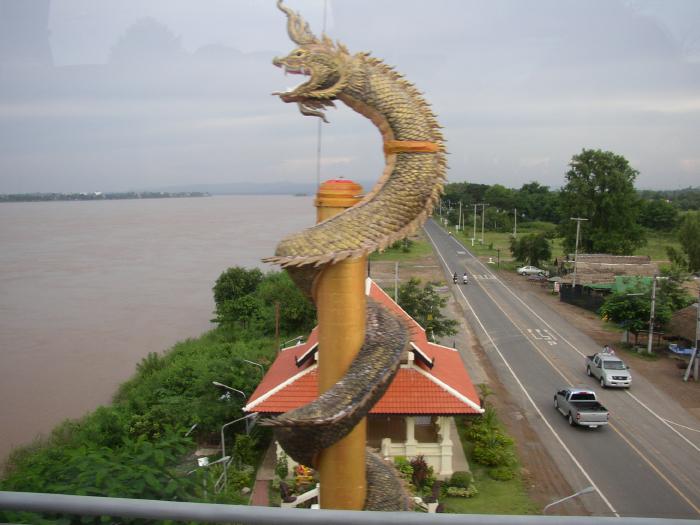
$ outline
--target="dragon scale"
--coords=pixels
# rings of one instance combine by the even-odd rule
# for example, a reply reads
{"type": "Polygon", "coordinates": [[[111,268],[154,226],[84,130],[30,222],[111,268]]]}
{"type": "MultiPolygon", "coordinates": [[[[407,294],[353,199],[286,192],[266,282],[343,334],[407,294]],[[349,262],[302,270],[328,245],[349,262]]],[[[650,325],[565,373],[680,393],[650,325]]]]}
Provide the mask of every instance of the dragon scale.
{"type": "MultiPolygon", "coordinates": [[[[284,102],[296,102],[302,114],[326,119],[322,110],[338,100],[371,120],[380,131],[385,152],[385,168],[377,184],[358,204],[335,216],[280,241],[274,256],[265,261],[283,265],[300,289],[313,299],[314,285],[328,265],[383,249],[417,230],[430,214],[442,190],[446,166],[443,138],[434,115],[418,90],[393,69],[367,53],[350,54],[342,44],[334,43],[325,35],[320,39],[313,35],[301,17],[278,1],[277,6],[287,15],[289,36],[298,46],[286,57],[274,59],[273,63],[290,73],[308,75],[310,79],[293,90],[278,94],[284,102]]],[[[401,354],[408,343],[409,335],[403,323],[387,310],[368,298],[366,331],[363,346],[344,377],[333,387],[311,403],[262,423],[274,427],[276,437],[288,454],[298,462],[315,467],[319,452],[348,434],[382,396],[399,368],[401,354]]],[[[402,484],[392,467],[368,451],[366,462],[367,476],[367,494],[365,505],[366,510],[404,510],[409,507],[402,484]]]]}

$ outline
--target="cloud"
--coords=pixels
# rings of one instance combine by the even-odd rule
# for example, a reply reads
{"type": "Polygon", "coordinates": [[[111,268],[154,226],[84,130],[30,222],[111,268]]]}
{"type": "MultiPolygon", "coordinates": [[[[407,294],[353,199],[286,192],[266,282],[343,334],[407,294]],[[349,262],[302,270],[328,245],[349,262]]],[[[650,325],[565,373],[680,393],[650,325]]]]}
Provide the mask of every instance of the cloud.
{"type": "MultiPolygon", "coordinates": [[[[269,61],[294,47],[286,35],[285,19],[272,2],[209,0],[204,6],[187,0],[102,0],[52,0],[49,31],[23,32],[12,44],[26,45],[27,64],[6,64],[0,51],[0,193],[49,187],[53,190],[118,189],[167,183],[232,182],[242,179],[303,181],[315,177],[317,122],[269,94],[284,88],[287,79],[269,61]],[[41,56],[30,61],[32,49],[43,49],[41,56]],[[53,67],[44,53],[51,43],[53,67]]],[[[643,0],[592,2],[549,0],[524,3],[518,0],[436,0],[428,10],[422,0],[329,0],[328,32],[355,52],[370,50],[406,75],[431,101],[448,141],[450,179],[518,186],[529,180],[560,187],[570,157],[585,147],[608,149],[634,159],[641,187],[663,187],[670,180],[683,185],[697,184],[697,138],[700,134],[700,64],[694,61],[693,42],[700,41],[699,2],[681,0],[671,3],[643,0]]],[[[327,113],[331,124],[323,126],[322,175],[377,178],[383,166],[380,137],[372,123],[338,103],[340,109],[327,113]]],[[[325,3],[321,0],[286,0],[320,33],[325,3]]],[[[41,3],[18,3],[28,12],[41,3]]]]}

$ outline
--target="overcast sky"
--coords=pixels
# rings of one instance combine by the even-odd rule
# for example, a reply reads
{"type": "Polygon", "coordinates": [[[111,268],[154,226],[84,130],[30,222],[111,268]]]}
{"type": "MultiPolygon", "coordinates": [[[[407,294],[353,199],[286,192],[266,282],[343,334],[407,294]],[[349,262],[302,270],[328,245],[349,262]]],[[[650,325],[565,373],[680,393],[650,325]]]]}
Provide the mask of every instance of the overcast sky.
{"type": "MultiPolygon", "coordinates": [[[[287,181],[312,183],[316,181],[317,119],[301,116],[295,107],[269,95],[299,82],[271,65],[272,57],[291,51],[284,16],[269,0],[0,0],[0,193],[40,191],[116,191],[181,185],[287,181]]],[[[700,184],[700,5],[698,0],[423,0],[327,0],[327,33],[354,51],[369,51],[394,66],[424,91],[444,127],[450,154],[450,180],[517,186],[535,180],[555,188],[562,185],[569,160],[583,148],[600,148],[624,155],[640,173],[636,185],[641,188],[672,189],[700,184]]],[[[329,125],[323,125],[322,178],[343,176],[364,180],[378,179],[382,164],[380,137],[371,123],[345,107],[328,112],[329,125]]],[[[325,0],[287,0],[321,34],[325,0]]]]}

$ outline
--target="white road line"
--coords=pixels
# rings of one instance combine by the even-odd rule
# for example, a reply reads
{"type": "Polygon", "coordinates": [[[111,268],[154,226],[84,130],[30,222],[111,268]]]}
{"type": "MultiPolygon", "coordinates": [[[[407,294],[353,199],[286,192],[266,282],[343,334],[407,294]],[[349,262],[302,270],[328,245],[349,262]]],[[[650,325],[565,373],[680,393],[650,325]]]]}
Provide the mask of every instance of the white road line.
{"type": "Polygon", "coordinates": [[[700,429],[691,428],[681,424],[665,419],[664,420],[664,421],[672,425],[673,425],[695,432],[700,432],[700,429]]]}
{"type": "MultiPolygon", "coordinates": [[[[564,337],[527,304],[519,297],[482,262],[471,253],[469,254],[488,272],[492,275],[495,280],[500,284],[516,299],[541,321],[555,334],[563,341],[567,344],[582,357],[587,357],[574,344],[564,337]]],[[[669,429],[694,449],[700,453],[700,448],[681,433],[670,425],[667,421],[644,403],[637,397],[632,394],[627,390],[624,392],[637,402],[641,406],[665,425],[669,429]]],[[[457,240],[452,237],[453,240],[459,244],[457,240]]]]}
{"type": "MultiPolygon", "coordinates": [[[[493,340],[461,289],[457,287],[469,309],[474,317],[511,374],[538,415],[570,458],[582,473],[586,479],[599,495],[603,501],[615,516],[620,517],[615,509],[571,451],[546,419],[513,369],[505,358],[496,344],[493,340]]],[[[425,233],[429,238],[446,269],[450,269],[430,234],[426,230],[425,233]]]]}

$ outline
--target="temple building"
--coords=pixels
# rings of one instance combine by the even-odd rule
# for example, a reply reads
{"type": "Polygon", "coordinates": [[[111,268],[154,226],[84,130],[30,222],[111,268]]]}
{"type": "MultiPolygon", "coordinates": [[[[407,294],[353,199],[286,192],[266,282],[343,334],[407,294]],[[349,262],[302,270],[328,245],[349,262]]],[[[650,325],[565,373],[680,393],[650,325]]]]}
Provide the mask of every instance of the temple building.
{"type": "MultiPolygon", "coordinates": [[[[402,355],[401,367],[385,394],[371,410],[368,417],[368,446],[377,449],[385,458],[403,456],[409,458],[422,455],[440,479],[452,475],[455,454],[462,456],[461,445],[453,429],[452,417],[458,415],[474,415],[482,413],[477,392],[457,350],[427,341],[425,330],[368,277],[366,284],[366,293],[406,321],[410,331],[409,349],[402,355]]],[[[258,413],[262,416],[273,416],[309,403],[318,396],[318,345],[317,328],[314,328],[304,343],[282,349],[244,408],[248,413],[258,413]]]]}

